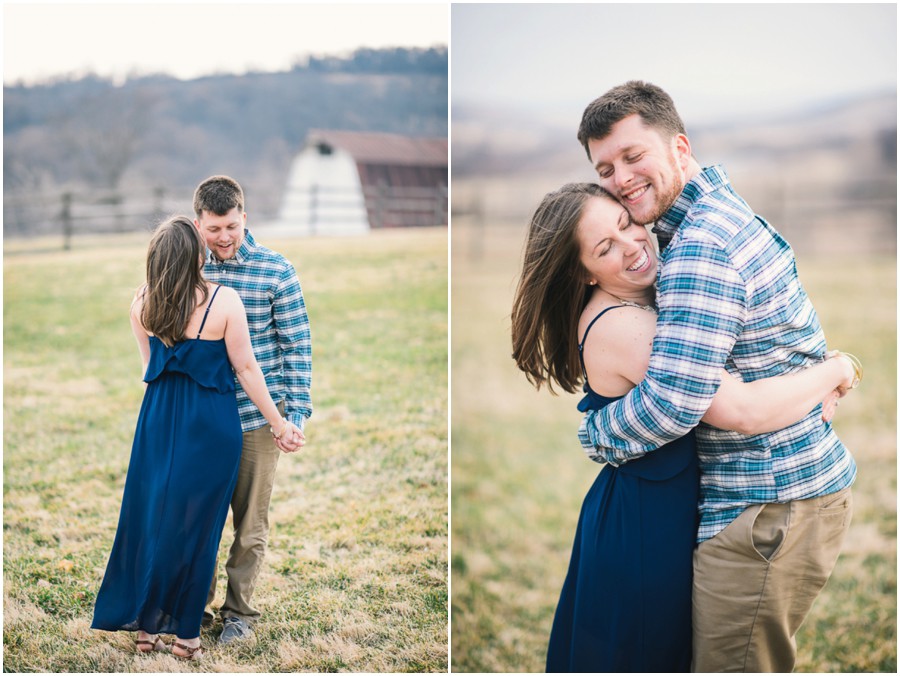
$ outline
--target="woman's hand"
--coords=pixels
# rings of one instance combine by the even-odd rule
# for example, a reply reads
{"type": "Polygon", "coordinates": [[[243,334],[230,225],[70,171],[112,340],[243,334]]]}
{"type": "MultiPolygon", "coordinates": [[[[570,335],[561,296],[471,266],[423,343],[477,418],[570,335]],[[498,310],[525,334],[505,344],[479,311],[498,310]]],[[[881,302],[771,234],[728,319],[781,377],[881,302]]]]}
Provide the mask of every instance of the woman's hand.
{"type": "Polygon", "coordinates": [[[823,422],[831,422],[834,415],[839,404],[839,399],[844,395],[840,393],[840,389],[835,389],[822,401],[822,417],[823,422]]]}
{"type": "Polygon", "coordinates": [[[287,422],[286,428],[280,437],[276,438],[275,441],[279,449],[286,453],[291,453],[296,451],[303,447],[306,443],[305,436],[302,430],[292,423],[287,422]]]}
{"type": "Polygon", "coordinates": [[[841,398],[845,396],[850,389],[853,389],[857,374],[855,366],[851,360],[843,353],[837,350],[833,350],[826,353],[825,358],[827,360],[840,356],[839,362],[843,369],[845,376],[844,380],[840,383],[836,390],[841,398]]]}
{"type": "Polygon", "coordinates": [[[861,377],[861,366],[855,363],[853,358],[844,353],[833,349],[825,354],[826,360],[838,357],[844,373],[844,379],[835,390],[828,394],[822,403],[822,419],[825,423],[831,421],[839,404],[839,399],[844,397],[852,389],[858,387],[861,377]]]}

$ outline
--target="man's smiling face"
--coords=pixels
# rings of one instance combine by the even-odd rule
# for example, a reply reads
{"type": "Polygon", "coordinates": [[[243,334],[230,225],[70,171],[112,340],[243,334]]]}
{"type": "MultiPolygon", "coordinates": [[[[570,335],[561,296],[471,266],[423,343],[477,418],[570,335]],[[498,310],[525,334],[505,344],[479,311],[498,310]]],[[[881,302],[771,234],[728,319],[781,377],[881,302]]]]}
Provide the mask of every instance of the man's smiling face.
{"type": "Polygon", "coordinates": [[[644,225],[658,220],[671,206],[684,188],[686,168],[690,159],[690,147],[686,137],[681,133],[666,141],[656,129],[645,124],[638,114],[634,114],[624,118],[612,126],[609,134],[601,139],[589,139],[588,146],[591,158],[599,178],[599,184],[617,198],[627,210],[635,222],[644,225]]]}
{"type": "Polygon", "coordinates": [[[246,214],[235,207],[221,216],[204,210],[195,223],[206,241],[207,245],[217,259],[226,260],[234,257],[243,242],[245,235],[246,214]]]}

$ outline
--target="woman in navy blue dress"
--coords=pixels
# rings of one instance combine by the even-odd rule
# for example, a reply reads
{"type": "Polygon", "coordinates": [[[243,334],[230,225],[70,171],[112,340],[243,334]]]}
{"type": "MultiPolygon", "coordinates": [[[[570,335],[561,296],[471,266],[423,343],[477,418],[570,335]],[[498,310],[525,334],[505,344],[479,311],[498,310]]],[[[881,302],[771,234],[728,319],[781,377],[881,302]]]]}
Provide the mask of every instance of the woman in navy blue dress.
{"type": "MultiPolygon", "coordinates": [[[[691,664],[691,612],[692,560],[697,527],[700,478],[693,432],[644,456],[617,467],[604,465],[586,496],[578,522],[570,562],[553,623],[547,657],[547,672],[689,672],[691,664]]],[[[566,392],[585,391],[578,410],[598,409],[620,398],[645,377],[655,330],[654,286],[657,269],[656,252],[645,227],[633,223],[623,207],[596,184],[570,184],[546,196],[532,218],[512,314],[513,358],[535,387],[557,385],[566,392]]],[[[703,421],[717,427],[753,434],[785,428],[823,402],[823,419],[832,417],[840,386],[851,386],[855,368],[848,359],[832,359],[799,373],[742,384],[723,370],[722,384],[703,421]]]]}
{"type": "Polygon", "coordinates": [[[143,361],[146,388],[135,434],[115,540],[95,606],[92,629],[137,631],[136,646],[140,652],[165,651],[186,659],[200,658],[200,625],[215,566],[219,544],[237,474],[243,442],[235,390],[235,376],[269,422],[282,450],[295,451],[294,435],[303,435],[282,417],[268,393],[263,375],[253,355],[244,307],[235,290],[209,283],[201,276],[206,245],[190,219],[178,216],[160,224],[149,245],[147,259],[147,283],[137,294],[131,310],[131,322],[143,361]],[[170,648],[158,634],[174,634],[177,642],[170,648]]]}

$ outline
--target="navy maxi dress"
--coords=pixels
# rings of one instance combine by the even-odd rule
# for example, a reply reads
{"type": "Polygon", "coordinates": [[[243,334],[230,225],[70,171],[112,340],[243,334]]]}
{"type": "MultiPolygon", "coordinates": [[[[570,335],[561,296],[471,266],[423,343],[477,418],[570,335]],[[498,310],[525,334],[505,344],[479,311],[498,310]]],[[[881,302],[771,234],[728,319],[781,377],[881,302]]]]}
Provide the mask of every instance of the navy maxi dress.
{"type": "MultiPolygon", "coordinates": [[[[137,424],[115,540],[95,606],[92,628],[171,634],[184,638],[198,637],[204,608],[215,569],[218,549],[238,471],[242,444],[242,434],[236,399],[234,377],[223,340],[204,340],[199,336],[168,346],[156,337],[150,337],[150,359],[144,380],[148,383],[137,424]]],[[[218,286],[206,310],[207,315],[218,290],[218,286]]]]}
{"type": "MultiPolygon", "coordinates": [[[[547,656],[546,672],[689,672],[691,663],[691,614],[692,560],[698,523],[699,471],[693,433],[620,466],[604,465],[584,500],[577,527],[570,563],[554,619],[547,656]]],[[[607,397],[592,391],[585,376],[585,395],[578,407],[582,412],[601,408],[622,397],[607,397]]],[[[586,329],[580,350],[593,324],[607,311],[621,306],[615,306],[601,312],[586,329]]]]}

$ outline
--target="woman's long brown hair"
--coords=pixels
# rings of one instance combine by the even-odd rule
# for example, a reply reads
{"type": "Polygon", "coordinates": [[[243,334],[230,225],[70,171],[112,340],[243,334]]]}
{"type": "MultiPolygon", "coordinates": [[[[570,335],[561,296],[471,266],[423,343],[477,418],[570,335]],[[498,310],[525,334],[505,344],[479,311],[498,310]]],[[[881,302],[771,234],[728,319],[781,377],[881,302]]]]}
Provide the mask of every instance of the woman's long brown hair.
{"type": "Polygon", "coordinates": [[[582,263],[576,232],[586,201],[592,197],[613,198],[595,183],[572,183],[546,195],[532,217],[525,246],[522,272],[515,295],[511,317],[513,358],[530,382],[539,389],[545,382],[552,393],[554,381],[564,391],[572,393],[582,384],[583,378],[579,357],[577,332],[580,315],[591,294],[582,263]]]}
{"type": "Polygon", "coordinates": [[[196,307],[206,302],[208,295],[208,287],[201,270],[201,257],[205,255],[206,246],[201,235],[190,219],[184,216],[174,216],[159,225],[149,244],[146,265],[147,284],[144,292],[140,320],[146,330],[156,336],[168,346],[184,339],[187,326],[196,307]],[[198,290],[200,295],[199,303],[197,295],[198,290]]]}

